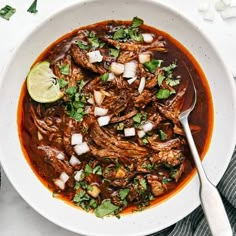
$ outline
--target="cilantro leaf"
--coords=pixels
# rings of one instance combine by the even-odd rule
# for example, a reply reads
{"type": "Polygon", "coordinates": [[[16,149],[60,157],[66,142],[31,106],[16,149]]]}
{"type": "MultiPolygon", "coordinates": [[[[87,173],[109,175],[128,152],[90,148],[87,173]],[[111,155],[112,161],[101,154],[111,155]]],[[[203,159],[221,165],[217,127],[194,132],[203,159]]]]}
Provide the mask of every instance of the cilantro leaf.
{"type": "Polygon", "coordinates": [[[141,113],[137,113],[133,118],[133,120],[137,123],[141,123],[142,115],[141,113]]]}
{"type": "Polygon", "coordinates": [[[63,88],[67,86],[68,84],[69,83],[65,80],[61,78],[61,79],[58,80],[58,81],[60,88],[63,88]]]}
{"type": "Polygon", "coordinates": [[[153,73],[155,72],[157,68],[161,66],[162,60],[153,59],[149,62],[146,62],[143,64],[146,69],[150,72],[153,73]]]}
{"type": "Polygon", "coordinates": [[[90,37],[92,38],[88,38],[88,39],[91,44],[92,48],[96,49],[97,48],[100,46],[99,41],[97,37],[90,37]]]}
{"type": "Polygon", "coordinates": [[[90,198],[88,194],[83,190],[80,191],[74,195],[73,202],[78,203],[80,203],[84,201],[90,200],[90,198]]]}
{"type": "Polygon", "coordinates": [[[0,10],[0,17],[1,17],[6,20],[9,20],[11,17],[16,11],[17,10],[9,5],[7,5],[1,9],[0,10]]]}
{"type": "Polygon", "coordinates": [[[86,174],[90,174],[93,173],[93,170],[89,164],[86,164],[85,169],[86,170],[84,170],[86,174]]]}
{"type": "Polygon", "coordinates": [[[166,89],[161,89],[157,92],[156,97],[159,99],[167,99],[171,94],[170,90],[166,89]]]}
{"type": "Polygon", "coordinates": [[[66,89],[66,94],[70,95],[74,95],[77,91],[77,87],[76,86],[72,86],[66,89]]]}
{"type": "Polygon", "coordinates": [[[136,41],[141,42],[143,41],[143,35],[142,34],[138,32],[137,28],[131,29],[133,28],[129,29],[128,31],[130,38],[136,41]]]}
{"type": "Polygon", "coordinates": [[[109,77],[109,73],[105,73],[101,76],[101,80],[105,82],[107,81],[109,77]]]}
{"type": "Polygon", "coordinates": [[[145,145],[149,143],[147,138],[145,136],[142,140],[143,144],[145,145]]]}
{"type": "Polygon", "coordinates": [[[89,45],[88,45],[84,42],[80,40],[79,40],[75,42],[77,43],[76,44],[80,47],[78,48],[86,50],[90,48],[89,45]]]}
{"type": "Polygon", "coordinates": [[[92,171],[93,174],[102,175],[102,167],[99,165],[95,167],[92,171]]]}
{"type": "Polygon", "coordinates": [[[119,193],[121,200],[124,200],[128,194],[129,193],[129,189],[128,188],[126,189],[121,189],[119,192],[119,193]]]}
{"type": "Polygon", "coordinates": [[[172,87],[177,85],[181,82],[180,81],[179,79],[174,79],[176,80],[168,78],[167,78],[165,82],[172,87]]]}
{"type": "Polygon", "coordinates": [[[100,218],[113,214],[115,214],[115,213],[119,208],[119,207],[113,204],[112,204],[110,200],[104,200],[94,211],[95,215],[100,218]]]}
{"type": "Polygon", "coordinates": [[[126,125],[122,122],[120,122],[117,127],[116,129],[119,130],[123,130],[125,126],[126,125]]]}
{"type": "Polygon", "coordinates": [[[109,54],[114,57],[117,58],[118,57],[120,52],[119,49],[110,48],[109,50],[109,54]]]}
{"type": "Polygon", "coordinates": [[[160,86],[165,78],[165,76],[159,73],[157,77],[158,83],[159,87],[160,86]]]}
{"type": "Polygon", "coordinates": [[[126,34],[127,35],[124,29],[122,28],[119,29],[114,33],[113,38],[115,40],[122,39],[126,38],[126,34]]]}
{"type": "Polygon", "coordinates": [[[141,179],[139,182],[142,187],[142,188],[146,190],[147,188],[147,184],[145,179],[141,179]]]}
{"type": "Polygon", "coordinates": [[[132,21],[131,27],[135,27],[133,28],[141,26],[144,22],[143,20],[137,17],[134,17],[132,21]]]}
{"type": "Polygon", "coordinates": [[[27,12],[32,13],[37,13],[38,12],[37,7],[37,0],[34,0],[30,7],[28,8],[27,12]]]}
{"type": "Polygon", "coordinates": [[[163,131],[160,129],[159,132],[160,139],[163,141],[166,140],[167,136],[167,134],[163,131]]]}
{"type": "Polygon", "coordinates": [[[65,75],[69,75],[70,71],[70,67],[69,64],[64,64],[66,65],[60,65],[58,66],[60,70],[61,74],[65,75]]]}

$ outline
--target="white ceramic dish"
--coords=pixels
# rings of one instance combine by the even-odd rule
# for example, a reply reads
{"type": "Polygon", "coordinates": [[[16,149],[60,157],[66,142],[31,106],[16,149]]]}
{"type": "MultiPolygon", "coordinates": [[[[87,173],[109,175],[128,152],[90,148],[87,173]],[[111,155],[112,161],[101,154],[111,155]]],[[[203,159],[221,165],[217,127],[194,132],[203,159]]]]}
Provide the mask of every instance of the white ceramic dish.
{"type": "Polygon", "coordinates": [[[103,236],[118,235],[129,236],[150,234],[173,224],[184,217],[196,208],[200,204],[198,195],[199,183],[197,175],[180,191],[163,203],[139,213],[126,215],[119,219],[112,217],[101,219],[72,207],[60,200],[53,198],[51,193],[41,183],[34,174],[24,157],[19,142],[16,119],[19,94],[25,77],[32,63],[44,49],[58,38],[68,32],[81,26],[108,19],[131,19],[135,16],[139,16],[148,24],[167,32],[187,47],[200,64],[208,80],[213,97],[214,109],[214,127],[212,139],[209,149],[204,159],[203,164],[210,180],[216,185],[225,171],[230,160],[236,140],[236,95],[234,81],[218,53],[209,40],[202,34],[200,29],[176,11],[155,1],[147,0],[121,0],[117,1],[109,0],[96,0],[94,1],[81,1],[62,10],[47,19],[32,32],[19,46],[14,54],[1,79],[0,96],[0,109],[1,113],[0,120],[0,159],[3,167],[8,177],[16,189],[25,200],[37,211],[51,221],[69,230],[86,235],[99,235],[103,236]]]}

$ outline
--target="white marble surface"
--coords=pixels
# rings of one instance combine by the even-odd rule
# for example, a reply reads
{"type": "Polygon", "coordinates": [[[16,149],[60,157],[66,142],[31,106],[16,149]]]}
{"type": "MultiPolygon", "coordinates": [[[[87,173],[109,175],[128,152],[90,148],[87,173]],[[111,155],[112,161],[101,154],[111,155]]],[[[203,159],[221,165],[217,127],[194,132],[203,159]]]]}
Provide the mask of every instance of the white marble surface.
{"type": "MultiPolygon", "coordinates": [[[[75,236],[77,235],[61,228],[48,221],[32,209],[19,195],[15,190],[7,178],[2,170],[2,184],[0,194],[0,236],[50,236],[54,235],[59,236],[75,236]]],[[[59,0],[55,1],[45,0],[38,0],[38,12],[35,16],[25,12],[33,0],[0,0],[0,8],[8,4],[15,7],[17,11],[10,21],[6,21],[0,18],[0,78],[1,80],[2,71],[7,61],[17,45],[21,40],[34,26],[40,22],[47,16],[58,9],[71,3],[77,0],[59,0]]],[[[198,11],[200,0],[191,1],[187,0],[162,0],[162,1],[174,6],[202,27],[203,31],[211,38],[227,63],[232,72],[236,77],[236,18],[225,21],[222,20],[219,14],[215,12],[215,18],[213,22],[204,21],[202,16],[198,11]]],[[[212,0],[212,8],[214,1],[212,0]]]]}

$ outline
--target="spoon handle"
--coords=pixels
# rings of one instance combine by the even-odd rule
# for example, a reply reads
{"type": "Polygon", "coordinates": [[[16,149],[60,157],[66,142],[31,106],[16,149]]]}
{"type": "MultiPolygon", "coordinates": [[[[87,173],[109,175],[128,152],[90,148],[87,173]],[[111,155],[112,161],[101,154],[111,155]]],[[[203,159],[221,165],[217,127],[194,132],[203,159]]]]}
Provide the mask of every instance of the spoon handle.
{"type": "Polygon", "coordinates": [[[180,121],[185,132],[188,143],[196,166],[200,181],[200,198],[202,207],[208,223],[210,229],[213,236],[231,236],[233,235],[230,223],[223,204],[222,200],[218,191],[216,187],[211,183],[207,177],[203,168],[201,162],[196,146],[189,127],[188,121],[188,117],[184,116],[180,121]]]}

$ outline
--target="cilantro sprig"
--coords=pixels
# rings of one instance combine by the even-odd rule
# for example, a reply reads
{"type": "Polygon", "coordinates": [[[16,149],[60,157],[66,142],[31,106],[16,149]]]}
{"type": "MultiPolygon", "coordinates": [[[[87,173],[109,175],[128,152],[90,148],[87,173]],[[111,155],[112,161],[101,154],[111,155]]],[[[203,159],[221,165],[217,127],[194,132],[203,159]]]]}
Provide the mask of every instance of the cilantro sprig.
{"type": "Polygon", "coordinates": [[[10,20],[10,19],[13,15],[14,13],[15,15],[16,9],[10,6],[11,5],[6,5],[6,6],[0,9],[0,17],[1,17],[6,20],[10,20]]]}

